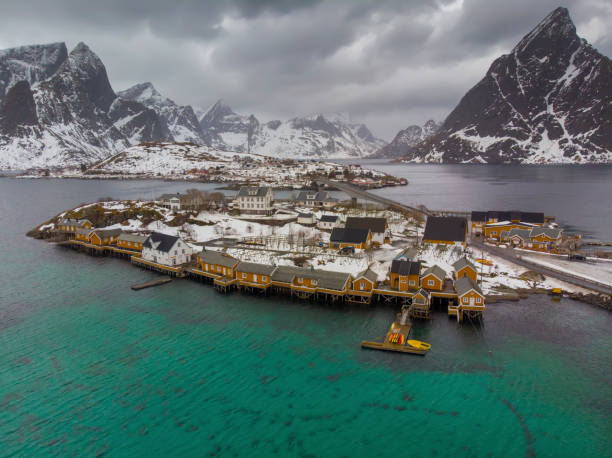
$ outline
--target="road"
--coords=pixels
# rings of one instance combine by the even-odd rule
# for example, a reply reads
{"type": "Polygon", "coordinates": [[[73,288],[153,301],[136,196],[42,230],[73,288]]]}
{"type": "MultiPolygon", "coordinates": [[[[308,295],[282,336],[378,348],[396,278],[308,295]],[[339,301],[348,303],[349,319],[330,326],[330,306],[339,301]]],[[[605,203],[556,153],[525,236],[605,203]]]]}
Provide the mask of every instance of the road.
{"type": "Polygon", "coordinates": [[[383,204],[393,208],[400,209],[400,210],[418,212],[428,216],[431,214],[425,209],[408,206],[397,202],[390,199],[370,193],[356,186],[346,183],[334,181],[323,178],[319,178],[315,181],[319,183],[334,187],[342,191],[351,196],[360,198],[383,204]]]}
{"type": "Polygon", "coordinates": [[[604,294],[612,295],[612,287],[603,283],[572,275],[568,273],[549,268],[526,260],[513,250],[509,248],[500,248],[488,245],[476,240],[471,240],[470,245],[476,249],[488,252],[498,257],[531,270],[553,278],[604,294]]]}

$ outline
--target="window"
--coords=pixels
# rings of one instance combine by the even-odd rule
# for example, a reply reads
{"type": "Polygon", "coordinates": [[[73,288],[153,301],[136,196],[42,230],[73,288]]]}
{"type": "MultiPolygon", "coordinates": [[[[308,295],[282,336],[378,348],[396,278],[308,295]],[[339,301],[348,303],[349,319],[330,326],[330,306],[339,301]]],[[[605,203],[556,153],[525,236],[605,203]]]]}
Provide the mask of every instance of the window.
{"type": "Polygon", "coordinates": [[[479,297],[476,298],[476,303],[480,304],[481,302],[481,298],[479,297]]]}
{"type": "Polygon", "coordinates": [[[415,285],[415,281],[414,280],[410,280],[409,283],[410,286],[414,286],[415,285]]]}
{"type": "Polygon", "coordinates": [[[364,290],[365,288],[365,286],[362,281],[361,283],[360,281],[359,286],[359,290],[364,290]]]}
{"type": "Polygon", "coordinates": [[[246,279],[247,276],[246,273],[242,273],[242,278],[245,279],[246,279]]]}
{"type": "Polygon", "coordinates": [[[434,280],[428,280],[427,284],[429,285],[427,286],[433,286],[434,284],[434,280]]]}
{"type": "Polygon", "coordinates": [[[296,280],[297,283],[299,284],[303,283],[303,279],[302,277],[298,277],[296,280]]]}
{"type": "Polygon", "coordinates": [[[469,299],[468,297],[464,297],[462,300],[462,301],[464,304],[468,304],[469,303],[469,299]]]}

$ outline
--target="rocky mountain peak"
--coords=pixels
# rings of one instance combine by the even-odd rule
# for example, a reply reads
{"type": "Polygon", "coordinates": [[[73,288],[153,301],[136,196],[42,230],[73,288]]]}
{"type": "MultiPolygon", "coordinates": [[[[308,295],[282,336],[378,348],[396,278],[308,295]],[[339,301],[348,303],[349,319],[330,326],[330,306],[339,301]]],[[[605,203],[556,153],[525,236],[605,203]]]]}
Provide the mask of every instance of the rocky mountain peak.
{"type": "Polygon", "coordinates": [[[6,94],[5,100],[0,110],[0,130],[9,134],[13,134],[17,132],[18,128],[22,126],[33,126],[38,124],[38,120],[36,112],[36,107],[29,82],[22,80],[13,85],[6,94]]]}
{"type": "Polygon", "coordinates": [[[67,58],[68,54],[66,46],[63,42],[46,44],[22,46],[3,50],[0,50],[0,105],[5,94],[14,83],[22,80],[27,81],[32,85],[48,78],[53,75],[67,58]]]}
{"type": "Polygon", "coordinates": [[[222,119],[227,116],[237,115],[223,99],[219,99],[202,117],[200,121],[200,125],[203,126],[213,125],[214,124],[222,119]]]}
{"type": "Polygon", "coordinates": [[[111,104],[117,96],[111,87],[105,67],[100,58],[83,42],[79,42],[75,48],[70,53],[67,60],[64,64],[66,67],[59,72],[69,72],[73,79],[78,80],[88,94],[89,98],[94,105],[105,112],[107,112],[111,104]]]}
{"type": "Polygon", "coordinates": [[[151,82],[146,82],[142,83],[139,83],[123,91],[119,91],[116,95],[124,99],[136,101],[143,103],[148,102],[155,102],[166,101],[167,99],[160,94],[151,82]]]}
{"type": "Polygon", "coordinates": [[[409,151],[405,159],[413,161],[444,162],[529,163],[579,163],[612,161],[612,120],[608,114],[612,96],[612,65],[610,59],[600,54],[585,41],[577,36],[575,27],[566,8],[558,8],[546,17],[516,45],[511,53],[501,56],[493,62],[484,78],[466,93],[457,106],[446,119],[439,132],[427,142],[418,145],[409,151]]]}

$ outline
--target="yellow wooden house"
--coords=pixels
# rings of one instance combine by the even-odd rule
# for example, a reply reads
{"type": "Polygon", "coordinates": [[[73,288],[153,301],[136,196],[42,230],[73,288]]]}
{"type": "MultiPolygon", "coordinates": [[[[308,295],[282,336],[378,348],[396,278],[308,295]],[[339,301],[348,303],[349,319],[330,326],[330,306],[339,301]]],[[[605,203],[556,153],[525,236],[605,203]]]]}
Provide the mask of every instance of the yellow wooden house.
{"type": "Polygon", "coordinates": [[[344,228],[333,228],[330,237],[329,247],[335,249],[341,249],[347,247],[352,247],[356,249],[368,249],[372,244],[372,232],[368,229],[344,228]]]}
{"type": "Polygon", "coordinates": [[[110,229],[104,230],[100,229],[96,229],[92,231],[89,242],[94,245],[101,246],[106,246],[115,243],[117,239],[121,233],[121,229],[110,229]]]}
{"type": "Polygon", "coordinates": [[[464,256],[458,260],[453,264],[454,272],[455,279],[459,279],[466,276],[470,278],[473,282],[477,282],[477,269],[475,265],[471,262],[464,256]]]}
{"type": "Polygon", "coordinates": [[[79,229],[92,229],[92,223],[87,219],[61,219],[58,223],[58,230],[65,233],[75,233],[79,229]]]}
{"type": "Polygon", "coordinates": [[[116,240],[116,244],[118,248],[135,251],[142,251],[143,245],[146,240],[147,240],[148,236],[141,235],[122,232],[116,240]]]}
{"type": "Polygon", "coordinates": [[[389,275],[391,286],[394,290],[403,291],[414,290],[419,288],[421,267],[421,262],[413,262],[402,260],[394,260],[391,265],[389,275]]]}
{"type": "MultiPolygon", "coordinates": [[[[234,278],[235,274],[235,270],[240,261],[224,253],[218,252],[219,251],[204,250],[197,255],[197,261],[201,270],[208,273],[225,277],[234,278]]],[[[252,276],[248,278],[253,278],[252,276]]]]}
{"type": "Polygon", "coordinates": [[[422,275],[420,279],[420,284],[421,288],[431,291],[440,291],[443,289],[446,276],[446,272],[440,267],[436,265],[434,265],[425,270],[422,275]]]}
{"type": "Polygon", "coordinates": [[[88,243],[90,242],[90,238],[93,232],[93,229],[89,228],[78,228],[75,233],[75,239],[82,242],[86,242],[88,243]]]}
{"type": "Polygon", "coordinates": [[[242,286],[259,288],[266,289],[271,283],[271,277],[276,267],[274,266],[263,264],[247,262],[240,262],[235,269],[237,282],[242,286]]]}
{"type": "Polygon", "coordinates": [[[360,272],[351,282],[350,289],[355,292],[360,293],[370,293],[376,288],[378,281],[378,275],[369,268],[364,271],[360,272]]]}
{"type": "Polygon", "coordinates": [[[458,300],[458,309],[466,311],[485,311],[485,297],[479,286],[470,277],[464,276],[457,280],[455,284],[458,300]]]}

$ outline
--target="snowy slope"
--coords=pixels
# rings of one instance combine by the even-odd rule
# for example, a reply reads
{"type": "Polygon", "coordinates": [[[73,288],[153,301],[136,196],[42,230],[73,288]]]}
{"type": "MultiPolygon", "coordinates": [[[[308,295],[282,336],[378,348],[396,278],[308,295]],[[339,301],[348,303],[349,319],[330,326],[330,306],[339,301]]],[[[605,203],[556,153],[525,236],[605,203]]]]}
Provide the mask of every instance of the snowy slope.
{"type": "Polygon", "coordinates": [[[412,125],[407,128],[400,131],[389,144],[386,145],[376,152],[375,157],[393,158],[398,158],[404,155],[413,147],[426,140],[436,133],[440,128],[441,124],[437,123],[433,120],[428,120],[422,127],[417,125],[412,125]]]}
{"type": "Polygon", "coordinates": [[[40,167],[59,167],[95,162],[138,142],[165,139],[160,122],[155,112],[136,102],[118,99],[111,86],[104,66],[100,58],[83,43],[79,43],[66,57],[61,53],[65,46],[49,45],[51,50],[35,46],[10,49],[2,52],[2,56],[11,56],[12,61],[19,60],[28,62],[34,70],[25,74],[22,67],[13,65],[10,80],[18,79],[9,86],[0,107],[0,169],[24,169],[40,167]]]}

